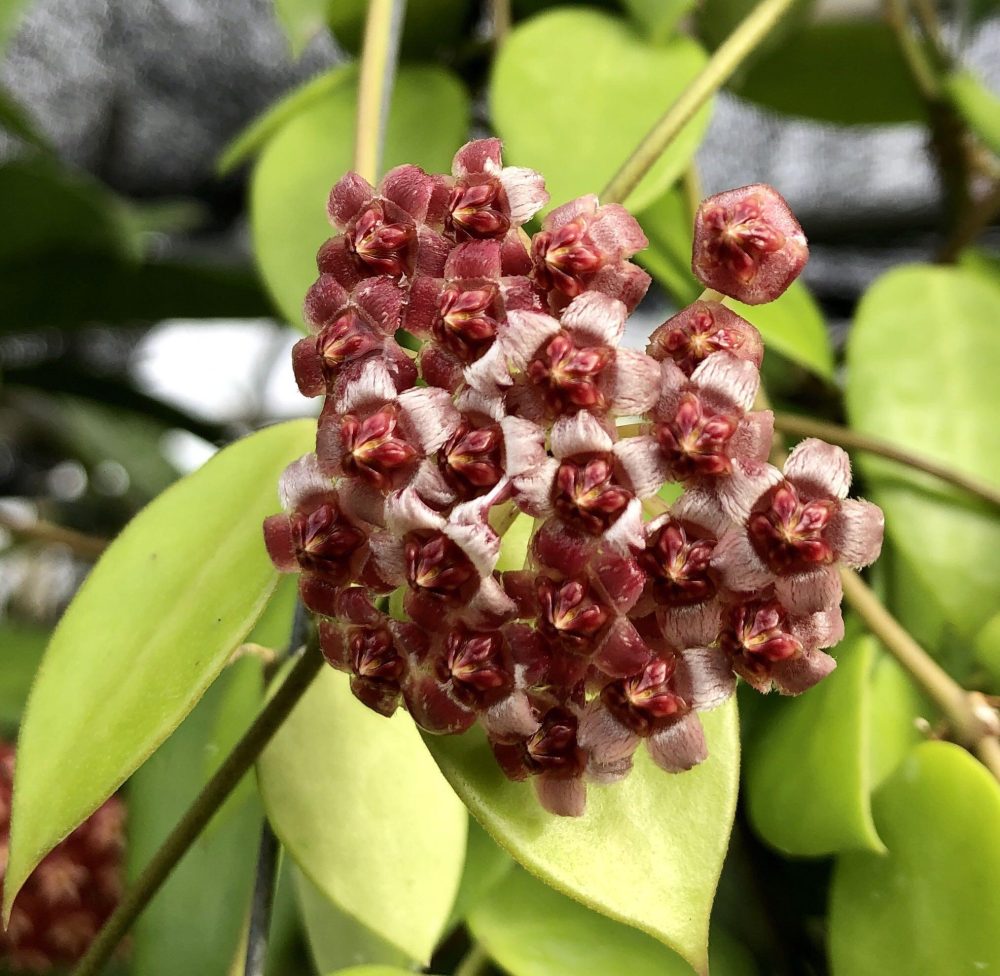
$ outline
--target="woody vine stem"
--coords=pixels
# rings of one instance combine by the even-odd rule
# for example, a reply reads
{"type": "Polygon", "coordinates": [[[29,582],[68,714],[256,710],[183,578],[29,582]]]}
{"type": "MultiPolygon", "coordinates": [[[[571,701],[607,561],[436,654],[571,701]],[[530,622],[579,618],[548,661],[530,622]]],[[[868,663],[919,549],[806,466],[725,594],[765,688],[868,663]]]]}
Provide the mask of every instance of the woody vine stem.
{"type": "MultiPolygon", "coordinates": [[[[323,661],[313,638],[291,672],[140,876],[75,971],[75,976],[95,976],[112,956],[116,946],[227,797],[254,762],[311,683],[323,661]]],[[[1000,753],[996,714],[982,698],[962,688],[924,651],[880,603],[875,595],[856,574],[845,573],[844,594],[868,626],[946,715],[955,738],[974,751],[999,779],[1000,753]]],[[[719,47],[703,69],[622,166],[602,193],[603,202],[623,202],[700,107],[724,84],[794,4],[794,0],[763,0],[719,47]]],[[[370,0],[360,75],[355,170],[374,183],[378,173],[400,37],[405,0],[370,0]]]]}

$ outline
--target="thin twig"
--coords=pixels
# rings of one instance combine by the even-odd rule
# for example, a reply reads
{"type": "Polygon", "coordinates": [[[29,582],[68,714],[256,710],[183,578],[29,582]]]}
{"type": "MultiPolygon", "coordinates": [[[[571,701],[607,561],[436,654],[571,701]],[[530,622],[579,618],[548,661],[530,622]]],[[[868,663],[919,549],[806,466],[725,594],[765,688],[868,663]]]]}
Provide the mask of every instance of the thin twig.
{"type": "Polygon", "coordinates": [[[775,429],[795,436],[816,437],[849,450],[859,450],[886,458],[911,468],[927,473],[995,506],[1000,507],[1000,489],[972,477],[960,473],[945,465],[926,457],[896,446],[889,442],[834,424],[799,415],[775,412],[774,417],[775,429]]]}
{"type": "Polygon", "coordinates": [[[790,9],[797,0],[763,0],[736,28],[715,52],[702,70],[655,125],[610,181],[600,196],[602,201],[623,203],[669,145],[707,100],[729,80],[742,63],[790,9]]]}
{"type": "Polygon", "coordinates": [[[402,0],[369,0],[359,78],[354,167],[355,171],[373,184],[377,181],[381,168],[391,97],[398,58],[398,53],[406,2],[402,0]]]}
{"type": "Polygon", "coordinates": [[[157,892],[180,860],[253,764],[310,685],[324,662],[315,637],[311,636],[305,651],[276,692],[190,806],[187,811],[122,900],[74,971],[72,976],[96,976],[111,957],[121,939],[157,892]]]}
{"type": "Polygon", "coordinates": [[[936,259],[937,263],[953,263],[964,249],[974,243],[981,234],[985,232],[1000,213],[1000,182],[996,182],[975,205],[968,208],[955,226],[953,232],[937,252],[936,259]]]}
{"type": "Polygon", "coordinates": [[[97,559],[110,543],[107,539],[82,533],[41,519],[25,521],[5,511],[0,510],[0,527],[6,530],[17,539],[60,545],[64,546],[81,558],[93,561],[97,559]]]}
{"type": "Polygon", "coordinates": [[[491,0],[491,14],[494,44],[498,48],[504,43],[511,27],[511,5],[510,0],[491,0]]]}

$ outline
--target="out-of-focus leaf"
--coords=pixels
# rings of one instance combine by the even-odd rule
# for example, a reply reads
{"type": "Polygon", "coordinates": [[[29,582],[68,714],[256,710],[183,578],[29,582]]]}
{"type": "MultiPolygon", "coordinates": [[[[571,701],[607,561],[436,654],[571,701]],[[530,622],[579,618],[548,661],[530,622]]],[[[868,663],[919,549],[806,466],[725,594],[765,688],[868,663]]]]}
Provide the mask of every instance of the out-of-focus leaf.
{"type": "Polygon", "coordinates": [[[963,70],[953,73],[945,82],[946,88],[958,110],[970,128],[994,154],[1000,155],[1000,98],[990,91],[976,75],[969,71],[963,70]]]}
{"type": "Polygon", "coordinates": [[[268,141],[291,119],[317,101],[326,97],[332,90],[357,78],[357,67],[352,64],[343,65],[309,80],[273,105],[230,142],[218,159],[217,168],[218,175],[225,175],[260,151],[268,141]]]}
{"type": "MultiPolygon", "coordinates": [[[[239,943],[250,902],[261,817],[260,807],[248,775],[171,874],[133,929],[131,955],[132,970],[145,976],[174,976],[178,973],[225,973],[239,943]]],[[[131,779],[128,796],[128,873],[133,879],[140,873],[218,765],[252,721],[259,705],[262,692],[260,662],[246,657],[235,663],[210,689],[184,722],[131,779]]]]}
{"type": "Polygon", "coordinates": [[[498,884],[502,881],[513,867],[512,859],[483,829],[474,819],[470,818],[468,831],[465,863],[457,894],[452,909],[448,928],[465,919],[469,912],[498,884]]]}
{"type": "Polygon", "coordinates": [[[917,689],[911,676],[887,653],[880,650],[876,655],[870,674],[867,704],[870,714],[869,758],[870,768],[870,786],[874,791],[892,774],[915,746],[925,739],[917,724],[918,718],[935,719],[936,715],[917,689]]]}
{"type": "MultiPolygon", "coordinates": [[[[685,960],[648,935],[593,912],[542,883],[518,867],[469,914],[468,923],[473,934],[495,961],[512,976],[553,976],[558,973],[579,976],[606,976],[613,973],[626,973],[630,976],[692,976],[693,970],[685,960]]],[[[745,976],[747,969],[727,966],[711,953],[711,971],[714,976],[745,976]]]]}
{"type": "Polygon", "coordinates": [[[845,124],[878,124],[914,121],[924,117],[920,97],[891,29],[882,22],[853,19],[818,23],[792,33],[783,44],[753,64],[738,87],[739,95],[779,112],[845,124]]]}
{"type": "Polygon", "coordinates": [[[293,56],[298,57],[309,42],[327,26],[327,9],[336,4],[329,0],[274,0],[275,13],[288,39],[293,56]]]}
{"type": "Polygon", "coordinates": [[[335,904],[409,958],[426,961],[444,929],[459,883],[465,853],[467,818],[464,810],[428,756],[414,725],[404,712],[388,720],[365,708],[351,694],[347,677],[325,667],[258,761],[258,775],[265,808],[275,831],[304,874],[335,904]]]}
{"type": "MultiPolygon", "coordinates": [[[[28,114],[14,99],[7,91],[0,89],[0,128],[17,137],[29,144],[41,149],[48,149],[46,141],[39,132],[28,114]]],[[[0,39],[0,49],[2,49],[2,39],[0,39]]],[[[2,26],[0,26],[0,33],[2,33],[2,26]]]]}
{"type": "MultiPolygon", "coordinates": [[[[490,100],[494,123],[504,141],[509,162],[532,167],[544,174],[554,207],[582,194],[599,193],[640,140],[704,65],[706,58],[701,48],[688,38],[677,37],[664,44],[652,45],[640,38],[624,20],[593,10],[560,8],[540,15],[516,26],[497,55],[490,86],[490,100]],[[553,73],[554,64],[572,70],[553,73]]],[[[654,202],[678,177],[693,157],[710,118],[711,107],[707,103],[672,143],[625,202],[636,212],[654,202]]]]}
{"type": "Polygon", "coordinates": [[[412,976],[412,970],[401,969],[393,966],[377,965],[367,965],[338,970],[329,976],[412,976]]]}
{"type": "Polygon", "coordinates": [[[497,565],[497,571],[501,572],[523,569],[527,551],[535,521],[525,514],[519,513],[512,524],[503,535],[500,555],[497,565]]]}
{"type": "Polygon", "coordinates": [[[1000,787],[986,769],[960,747],[941,741],[920,744],[894,775],[874,794],[875,823],[890,852],[884,856],[862,853],[843,855],[838,861],[831,888],[830,943],[833,976],[913,976],[917,974],[972,974],[1000,971],[1000,950],[996,922],[1000,915],[1000,787]]]}
{"type": "Polygon", "coordinates": [[[838,647],[836,670],[807,694],[775,703],[764,727],[748,748],[745,763],[748,807],[751,823],[758,834],[773,847],[793,856],[820,856],[846,850],[884,850],[872,821],[870,801],[871,777],[869,744],[871,736],[870,674],[876,652],[875,639],[865,636],[845,640],[838,647]]]}
{"type": "MultiPolygon", "coordinates": [[[[461,42],[470,32],[476,8],[472,0],[407,0],[401,42],[401,52],[404,58],[434,60],[447,49],[461,42]]],[[[338,43],[346,50],[357,55],[361,48],[367,5],[367,0],[333,0],[329,8],[329,22],[338,43]]]]}
{"type": "Polygon", "coordinates": [[[0,727],[8,732],[17,726],[34,676],[50,635],[48,631],[36,626],[18,623],[5,619],[0,622],[0,710],[0,727]]]}
{"type": "Polygon", "coordinates": [[[624,5],[632,17],[653,42],[663,42],[671,36],[686,13],[694,7],[694,0],[624,0],[624,5]]]}
{"type": "Polygon", "coordinates": [[[247,643],[257,644],[283,654],[291,637],[292,624],[298,597],[298,578],[294,574],[281,576],[275,589],[263,612],[247,638],[247,643]]]}
{"type": "Polygon", "coordinates": [[[198,471],[176,483],[142,511],[110,545],[77,594],[55,631],[32,689],[21,730],[5,896],[5,910],[36,864],[134,772],[190,712],[259,615],[278,579],[261,542],[261,521],[278,507],[275,486],[285,465],[312,447],[314,424],[299,420],[260,431],[221,451],[198,471]]]}
{"type": "MultiPolygon", "coordinates": [[[[357,83],[347,83],[334,87],[288,121],[266,144],[254,170],[251,188],[251,218],[256,256],[266,283],[282,313],[290,323],[302,328],[301,306],[306,291],[316,276],[315,251],[333,233],[326,216],[326,201],[332,185],[351,167],[357,83]]],[[[388,126],[385,160],[386,168],[406,162],[414,162],[430,171],[448,171],[453,154],[467,138],[469,101],[460,81],[442,68],[413,66],[400,69],[395,86],[388,126]]]]}
{"type": "MultiPolygon", "coordinates": [[[[697,5],[694,19],[698,35],[710,50],[718,48],[753,10],[757,4],[756,0],[705,0],[697,5]]],[[[792,34],[803,26],[815,4],[815,0],[798,0],[771,30],[744,62],[745,66],[752,65],[762,57],[779,47],[792,34]]],[[[741,75],[737,74],[737,83],[741,75]]]]}
{"type": "Polygon", "coordinates": [[[30,0],[6,0],[0,7],[0,53],[4,49],[16,30],[30,0]]]}
{"type": "MultiPolygon", "coordinates": [[[[910,266],[891,271],[876,282],[862,299],[848,343],[847,410],[854,427],[1000,485],[1000,427],[994,422],[1000,407],[1000,391],[995,380],[1000,370],[1000,341],[994,324],[1000,319],[1000,285],[966,269],[935,266],[910,266]]],[[[957,633],[970,639],[994,611],[1000,584],[1000,522],[992,509],[969,500],[961,491],[863,454],[857,458],[872,487],[872,495],[886,512],[886,530],[894,547],[925,586],[932,591],[957,633]]]]}
{"type": "Polygon", "coordinates": [[[1000,689],[1000,611],[986,623],[976,636],[974,644],[976,657],[979,663],[987,669],[993,682],[994,690],[1000,689]]]}
{"type": "Polygon", "coordinates": [[[612,787],[590,789],[586,814],[579,819],[554,817],[539,806],[530,783],[509,782],[494,761],[484,736],[475,730],[461,736],[425,737],[429,748],[456,791],[487,831],[525,867],[555,888],[600,913],[649,933],[682,956],[700,973],[707,967],[708,919],[731,828],[738,782],[739,746],[735,701],[703,716],[710,756],[704,764],[678,776],[661,772],[641,749],[630,777],[612,787]]]}
{"type": "Polygon", "coordinates": [[[410,968],[413,962],[406,954],[377,935],[360,922],[337,907],[299,870],[293,868],[297,893],[311,955],[317,971],[326,973],[352,966],[383,965],[410,968]]]}
{"type": "MultiPolygon", "coordinates": [[[[821,310],[804,284],[800,280],[794,282],[779,299],[766,304],[749,306],[727,298],[726,304],[757,327],[764,339],[766,347],[826,378],[832,378],[834,365],[831,344],[821,310]]],[[[681,193],[673,188],[640,213],[638,219],[650,242],[649,247],[638,254],[637,259],[667,290],[678,303],[685,306],[697,299],[703,289],[691,274],[692,219],[681,193]]]]}
{"type": "Polygon", "coordinates": [[[255,276],[248,269],[171,263],[131,263],[114,257],[62,252],[47,254],[44,259],[21,257],[0,264],[0,331],[27,331],[44,327],[70,328],[94,323],[107,324],[157,321],[167,318],[246,318],[267,315],[273,308],[255,276]]]}

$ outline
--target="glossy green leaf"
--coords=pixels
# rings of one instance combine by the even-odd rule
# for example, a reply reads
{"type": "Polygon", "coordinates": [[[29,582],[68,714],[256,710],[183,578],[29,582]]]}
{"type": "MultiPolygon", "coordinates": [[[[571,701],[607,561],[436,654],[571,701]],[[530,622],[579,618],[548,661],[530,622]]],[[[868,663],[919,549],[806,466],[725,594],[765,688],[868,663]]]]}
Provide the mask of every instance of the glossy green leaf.
{"type": "Polygon", "coordinates": [[[888,855],[852,854],[839,858],[831,888],[830,947],[833,976],[900,976],[991,973],[1000,971],[1000,945],[996,923],[1000,915],[1000,787],[986,769],[960,747],[941,741],[920,744],[895,774],[874,794],[875,822],[889,850],[888,855]]]}
{"type": "Polygon", "coordinates": [[[694,0],[624,0],[624,5],[631,16],[650,39],[656,42],[666,41],[676,29],[680,21],[694,6],[694,0]]]}
{"type": "MultiPolygon", "coordinates": [[[[695,42],[681,36],[655,46],[641,39],[625,21],[593,10],[560,8],[535,17],[514,28],[497,56],[489,89],[494,124],[506,147],[508,161],[536,169],[544,175],[553,206],[590,192],[598,195],[642,138],[705,64],[705,54],[695,42]]],[[[682,131],[626,201],[634,212],[648,206],[676,180],[694,155],[709,121],[711,105],[705,105],[682,131]]]]}
{"type": "MultiPolygon", "coordinates": [[[[994,421],[1000,409],[1000,346],[995,325],[1000,318],[1000,286],[973,271],[937,266],[910,266],[894,270],[878,280],[862,299],[848,343],[847,409],[853,426],[1000,486],[1000,426],[994,421]]],[[[885,510],[887,533],[895,549],[938,601],[957,633],[970,639],[994,611],[1000,586],[1000,521],[993,510],[970,500],[966,494],[862,453],[857,459],[872,486],[871,495],[885,510]]]]}
{"type": "MultiPolygon", "coordinates": [[[[184,857],[133,928],[130,957],[134,972],[147,976],[174,976],[178,973],[225,973],[236,952],[249,909],[262,813],[249,775],[184,857]]],[[[262,690],[260,661],[244,657],[222,674],[183,723],[130,781],[128,796],[128,874],[136,878],[258,711],[262,690]]]]}
{"type": "Polygon", "coordinates": [[[272,426],[221,451],[201,469],[173,485],[149,505],[116,538],[89,575],[60,622],[49,645],[30,696],[20,737],[10,853],[5,890],[5,908],[41,858],[95,809],[163,742],[195,705],[259,615],[278,579],[262,544],[260,522],[277,508],[276,484],[285,465],[312,447],[315,426],[307,420],[272,426]]]}
{"type": "Polygon", "coordinates": [[[301,871],[293,867],[296,891],[311,955],[317,972],[326,973],[352,966],[379,965],[410,967],[413,961],[403,952],[383,939],[332,903],[301,871]]]}
{"type": "MultiPolygon", "coordinates": [[[[405,59],[436,59],[467,37],[473,26],[476,9],[472,0],[406,0],[400,52],[405,59]]],[[[328,11],[329,23],[338,42],[345,50],[355,54],[360,53],[368,0],[333,0],[328,11]]]]}
{"type": "Polygon", "coordinates": [[[946,88],[959,112],[972,130],[994,154],[1000,155],[1000,100],[976,75],[969,71],[958,71],[950,76],[945,82],[946,88]]]}
{"type": "Polygon", "coordinates": [[[49,631],[37,626],[14,622],[5,619],[0,624],[0,706],[0,728],[11,730],[17,726],[35,674],[50,636],[49,631]]]}
{"type": "MultiPolygon", "coordinates": [[[[758,0],[704,0],[696,6],[694,19],[698,34],[709,50],[715,50],[724,42],[757,5],[758,0]]],[[[736,77],[738,83],[744,69],[780,46],[793,32],[801,28],[815,6],[815,0],[795,0],[788,12],[769,30],[767,34],[747,57],[736,77]]]]}
{"type": "MultiPolygon", "coordinates": [[[[780,298],[768,304],[750,306],[728,299],[725,303],[757,327],[764,339],[766,347],[826,378],[832,378],[834,366],[832,349],[822,312],[805,285],[800,280],[794,282],[780,298]]],[[[638,254],[637,259],[667,290],[681,306],[695,301],[703,290],[691,273],[692,219],[680,191],[674,187],[637,216],[650,242],[649,247],[638,254]]]]}
{"type": "Polygon", "coordinates": [[[891,29],[883,22],[851,19],[816,23],[792,33],[783,44],[754,63],[738,87],[739,95],[779,112],[843,124],[878,124],[914,121],[924,118],[920,97],[891,29]]]}
{"type": "MultiPolygon", "coordinates": [[[[250,198],[252,229],[256,256],[265,281],[278,306],[289,322],[302,328],[301,307],[305,292],[316,276],[315,255],[321,244],[334,233],[326,217],[326,200],[333,185],[352,165],[357,85],[353,78],[333,87],[289,119],[265,145],[253,173],[250,198]]],[[[385,168],[412,161],[430,171],[449,172],[453,153],[466,141],[469,117],[468,96],[457,78],[443,69],[429,66],[406,66],[398,72],[387,131],[385,168]]]]}
{"type": "Polygon", "coordinates": [[[468,830],[465,862],[459,886],[451,912],[448,928],[465,919],[471,909],[477,905],[504,879],[514,866],[512,859],[483,829],[474,819],[470,818],[468,830]]]}
{"type": "Polygon", "coordinates": [[[329,976],[412,976],[412,970],[401,969],[393,966],[375,965],[367,965],[338,970],[329,976]]]}
{"type": "MultiPolygon", "coordinates": [[[[494,961],[512,976],[554,976],[564,974],[575,976],[606,976],[613,973],[626,973],[630,976],[692,976],[693,970],[682,958],[648,935],[593,912],[542,883],[518,867],[469,915],[468,924],[473,934],[494,961]]],[[[711,971],[714,976],[742,976],[749,970],[717,956],[711,951],[711,971]]]]}
{"type": "Polygon", "coordinates": [[[330,0],[274,0],[274,11],[288,39],[293,56],[298,57],[309,42],[327,27],[327,11],[332,5],[330,0]]]}
{"type": "Polygon", "coordinates": [[[875,639],[867,636],[842,641],[837,651],[837,669],[807,694],[774,702],[763,728],[747,750],[745,761],[748,813],[754,829],[767,843],[789,855],[819,856],[846,850],[883,850],[872,820],[870,805],[871,778],[870,757],[871,713],[869,703],[870,673],[876,652],[875,639]]]}
{"type": "Polygon", "coordinates": [[[681,955],[699,972],[705,971],[709,913],[726,850],[735,807],[739,760],[738,723],[734,701],[703,716],[711,757],[701,766],[680,775],[663,774],[640,749],[633,772],[625,781],[610,787],[589,789],[587,813],[579,819],[554,817],[539,807],[531,784],[508,782],[494,761],[484,737],[478,731],[450,737],[425,737],[427,744],[456,791],[487,831],[525,867],[550,885],[596,911],[647,932],[681,955]]]}
{"type": "Polygon", "coordinates": [[[878,648],[869,676],[869,684],[866,701],[869,712],[870,733],[868,739],[869,784],[871,789],[876,789],[893,773],[916,745],[925,739],[917,720],[936,721],[936,712],[930,707],[916,687],[914,680],[879,644],[878,648]]]}
{"type": "Polygon", "coordinates": [[[427,754],[415,726],[404,712],[388,720],[365,708],[352,696],[345,676],[325,667],[259,760],[258,770],[261,792],[270,823],[304,874],[337,906],[410,958],[426,961],[445,926],[459,883],[465,854],[467,818],[464,810],[427,754]]]}

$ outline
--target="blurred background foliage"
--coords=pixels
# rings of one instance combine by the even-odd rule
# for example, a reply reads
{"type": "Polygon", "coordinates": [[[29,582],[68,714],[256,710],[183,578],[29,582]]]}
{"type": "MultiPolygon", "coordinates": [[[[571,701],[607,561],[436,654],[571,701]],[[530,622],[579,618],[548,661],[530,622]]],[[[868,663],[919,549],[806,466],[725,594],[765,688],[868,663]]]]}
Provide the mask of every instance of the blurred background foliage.
{"type": "MultiPolygon", "coordinates": [[[[363,0],[242,0],[196,5],[179,0],[9,0],[0,7],[0,546],[0,727],[11,736],[52,626],[91,565],[78,544],[24,528],[46,523],[108,538],[160,491],[238,435],[310,409],[297,393],[288,361],[317,248],[328,235],[324,196],[351,162],[363,0]]],[[[689,271],[691,203],[728,186],[770,181],[787,197],[809,235],[813,256],[802,280],[774,305],[741,310],[766,337],[765,379],[776,405],[880,436],[1000,485],[1000,221],[1000,10],[991,0],[917,1],[903,32],[920,48],[917,71],[888,10],[857,0],[804,0],[712,103],[699,113],[629,199],[651,242],[640,259],[656,283],[629,326],[632,345],[700,291],[689,271]]],[[[1000,891],[1000,817],[995,785],[958,747],[932,741],[938,717],[872,637],[853,626],[831,679],[803,699],[742,701],[743,794],[712,921],[712,972],[906,976],[991,971],[955,966],[956,954],[999,967],[995,927],[976,928],[1000,891]]],[[[430,939],[433,972],[450,971],[474,938],[512,976],[691,973],[688,965],[652,938],[593,912],[527,875],[474,824],[450,865],[459,891],[443,931],[392,901],[404,854],[380,865],[381,890],[335,849],[315,854],[351,757],[323,743],[347,734],[326,724],[359,720],[346,701],[287,733],[313,746],[316,790],[294,798],[274,757],[230,801],[143,918],[132,938],[130,972],[228,974],[244,940],[263,809],[282,838],[294,836],[278,884],[269,973],[327,973],[370,962],[408,970],[430,939]]],[[[470,136],[497,131],[510,162],[543,170],[555,203],[598,189],[751,7],[751,0],[607,0],[588,4],[512,0],[512,31],[496,52],[490,4],[476,0],[409,0],[385,159],[447,172],[453,151],[470,136]]],[[[861,489],[886,509],[888,543],[872,579],[891,609],[965,687],[1000,694],[1000,529],[996,511],[930,479],[864,454],[856,456],[861,489]]],[[[250,654],[229,669],[130,784],[130,870],[139,869],[256,710],[263,696],[260,659],[250,654]]],[[[337,820],[381,810],[379,831],[414,813],[361,778],[337,820]]],[[[249,642],[279,649],[291,623],[291,590],[282,587],[249,642]]],[[[415,731],[399,731],[400,770],[429,760],[415,731]]],[[[429,836],[442,828],[446,800],[422,810],[429,836]]],[[[461,833],[467,815],[455,804],[448,831],[461,833]]]]}

